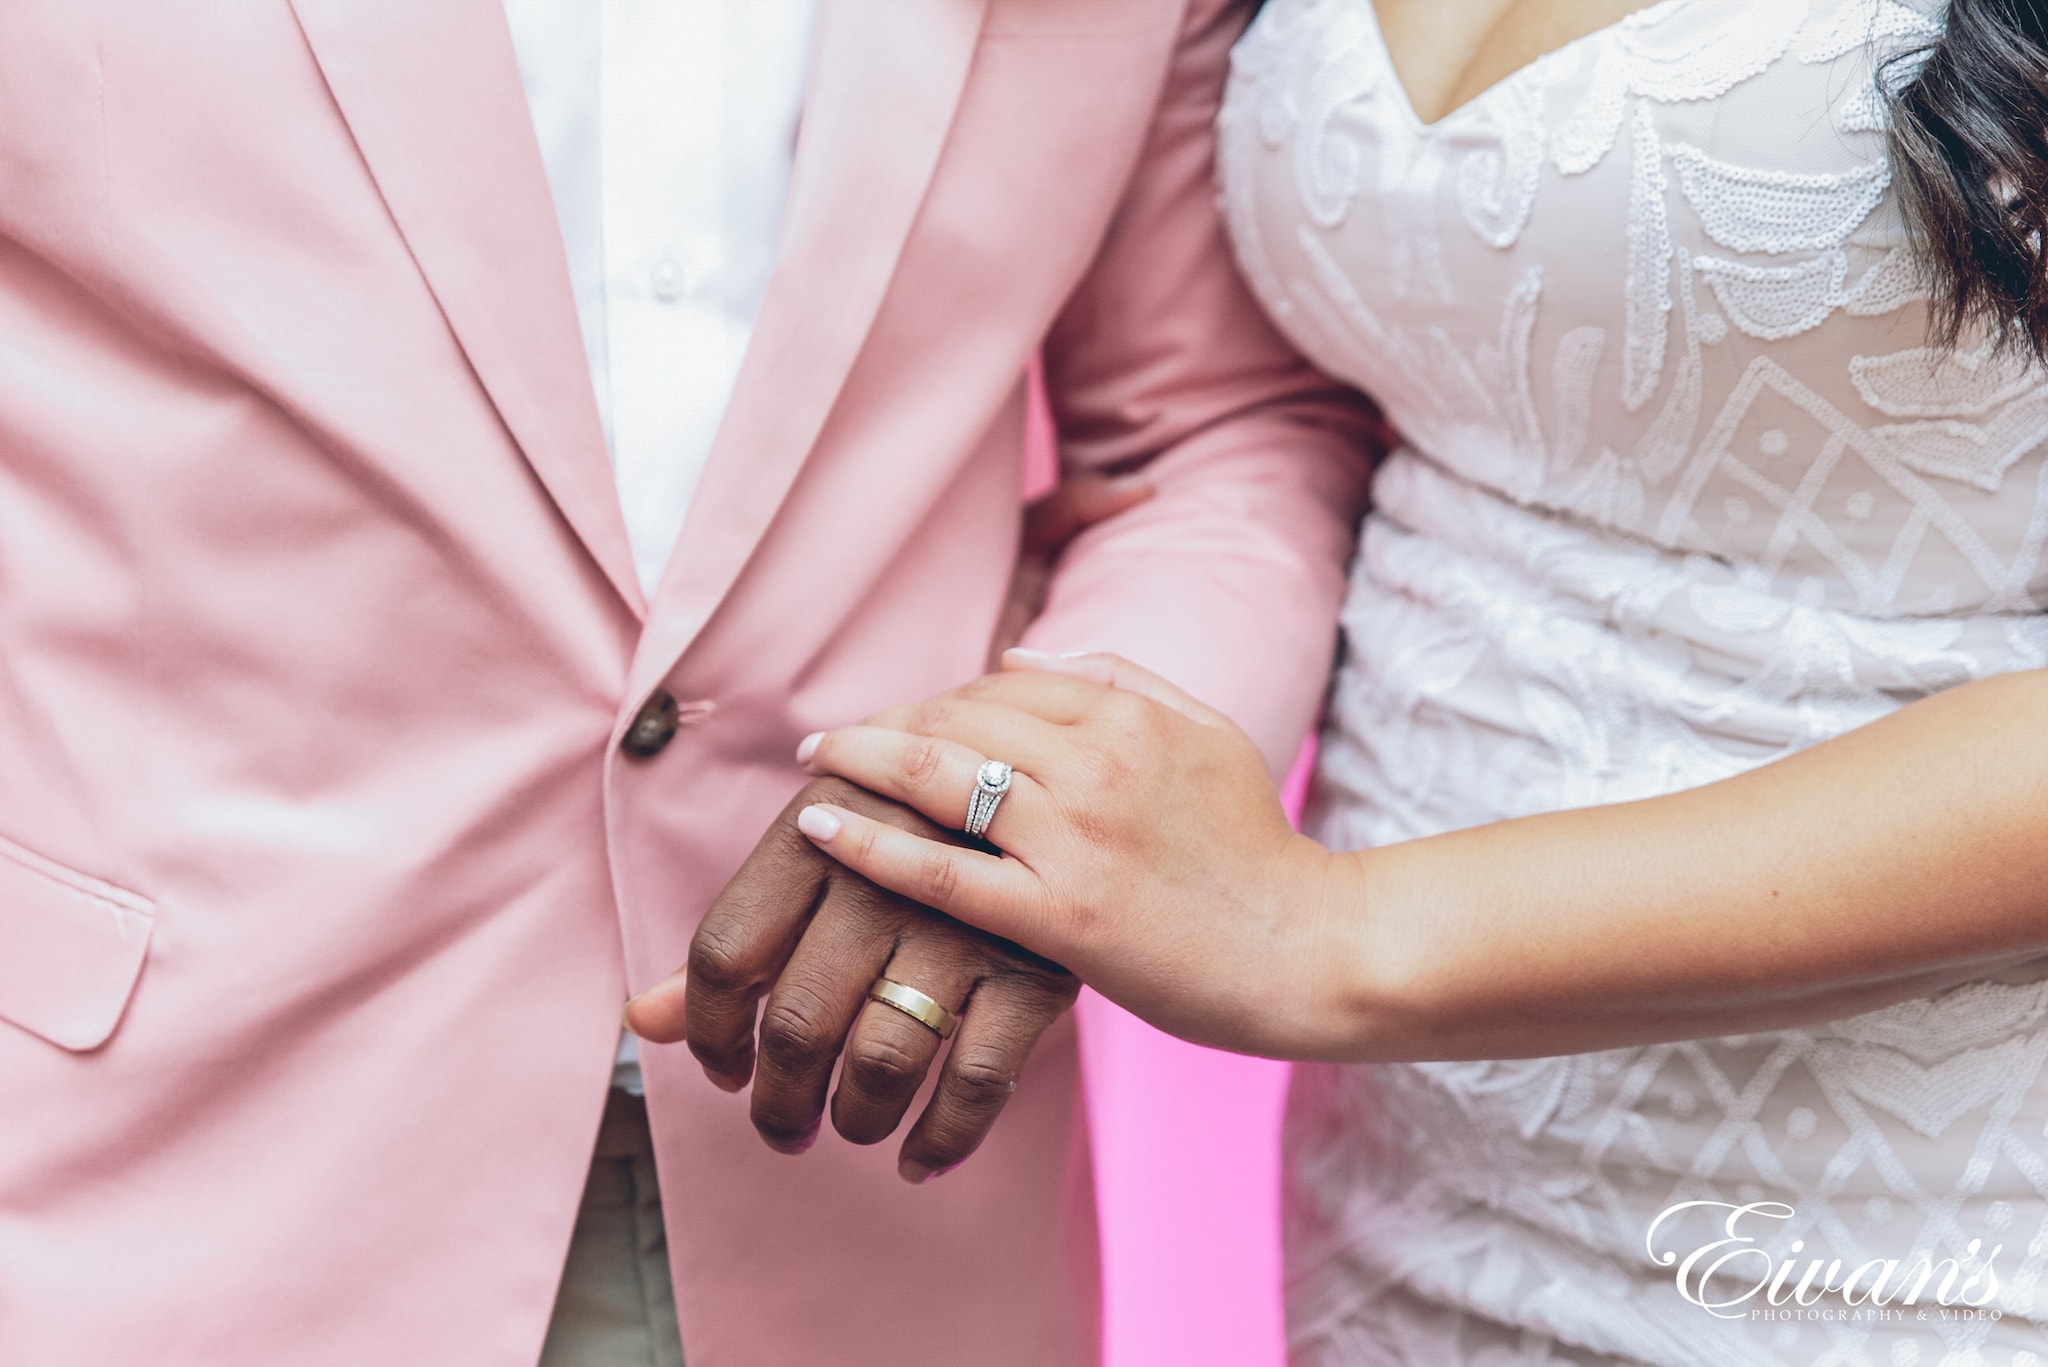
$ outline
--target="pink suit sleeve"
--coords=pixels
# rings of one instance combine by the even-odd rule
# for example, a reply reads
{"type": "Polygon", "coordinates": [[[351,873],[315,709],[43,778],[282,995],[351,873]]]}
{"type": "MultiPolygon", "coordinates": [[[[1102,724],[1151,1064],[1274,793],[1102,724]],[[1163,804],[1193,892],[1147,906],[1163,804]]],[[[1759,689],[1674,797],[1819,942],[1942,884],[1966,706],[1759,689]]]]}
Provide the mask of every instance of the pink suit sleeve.
{"type": "Polygon", "coordinates": [[[1239,721],[1260,745],[1276,775],[1286,771],[1320,703],[1332,661],[1337,610],[1364,496],[1376,424],[1365,400],[1310,368],[1275,331],[1237,274],[1214,198],[1214,127],[1231,45],[1244,23],[1244,6],[1195,0],[1166,77],[1154,122],[1101,252],[1058,318],[1044,348],[1047,392],[1060,440],[1061,471],[1143,469],[1157,487],[1155,497],[1077,537],[1057,567],[1044,611],[1022,643],[1049,650],[1111,649],[1156,670],[1239,721]]]}

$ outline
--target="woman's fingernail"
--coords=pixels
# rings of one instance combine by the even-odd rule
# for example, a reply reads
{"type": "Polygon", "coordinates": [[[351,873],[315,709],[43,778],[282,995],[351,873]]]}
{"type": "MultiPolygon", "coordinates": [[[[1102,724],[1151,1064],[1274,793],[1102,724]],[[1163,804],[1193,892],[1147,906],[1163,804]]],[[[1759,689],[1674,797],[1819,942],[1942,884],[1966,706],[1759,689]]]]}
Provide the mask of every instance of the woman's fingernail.
{"type": "Polygon", "coordinates": [[[810,734],[801,741],[796,751],[796,763],[807,765],[818,749],[825,735],[823,731],[810,734]]]}
{"type": "Polygon", "coordinates": [[[826,807],[814,805],[803,808],[797,819],[798,829],[809,838],[822,843],[831,841],[839,832],[843,824],[839,816],[826,807]]]}
{"type": "Polygon", "coordinates": [[[621,1026],[628,1030],[632,1029],[629,1017],[634,1006],[640,998],[634,997],[627,1000],[622,1009],[621,1018],[621,1026]]]}
{"type": "Polygon", "coordinates": [[[1018,667],[1045,672],[1090,677],[1090,671],[1076,668],[1077,662],[1085,661],[1097,656],[1100,652],[1089,650],[1078,650],[1055,652],[1018,647],[1014,647],[1005,652],[1005,661],[1018,667]]]}

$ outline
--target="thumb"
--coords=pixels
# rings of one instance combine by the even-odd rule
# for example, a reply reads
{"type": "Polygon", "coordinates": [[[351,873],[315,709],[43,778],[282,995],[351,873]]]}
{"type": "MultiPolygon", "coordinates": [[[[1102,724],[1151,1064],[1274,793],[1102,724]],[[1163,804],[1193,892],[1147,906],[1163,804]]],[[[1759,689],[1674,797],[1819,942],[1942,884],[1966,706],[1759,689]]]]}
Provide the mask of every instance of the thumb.
{"type": "Polygon", "coordinates": [[[687,988],[687,970],[679,968],[673,975],[626,1002],[621,1023],[636,1036],[653,1042],[668,1043],[682,1039],[685,1033],[684,1011],[687,988]]]}
{"type": "Polygon", "coordinates": [[[1003,653],[1002,664],[1004,671],[1030,670],[1076,676],[1145,696],[1204,726],[1233,726],[1226,717],[1161,676],[1121,656],[1107,652],[1078,652],[1056,653],[1024,648],[1013,648],[1003,653]]]}

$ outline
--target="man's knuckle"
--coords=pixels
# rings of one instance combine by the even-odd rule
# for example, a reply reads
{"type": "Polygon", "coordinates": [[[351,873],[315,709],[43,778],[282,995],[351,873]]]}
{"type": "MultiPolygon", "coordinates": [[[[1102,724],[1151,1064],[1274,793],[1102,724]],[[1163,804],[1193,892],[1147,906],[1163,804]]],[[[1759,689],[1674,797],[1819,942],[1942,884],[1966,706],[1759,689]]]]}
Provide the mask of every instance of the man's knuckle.
{"type": "Polygon", "coordinates": [[[855,1091],[876,1098],[895,1099],[915,1090],[922,1080],[927,1063],[892,1040],[866,1040],[848,1056],[845,1066],[847,1081],[855,1091]]]}
{"type": "Polygon", "coordinates": [[[822,1003],[805,993],[773,1002],[764,1014],[760,1029],[760,1050],[762,1058],[780,1072],[806,1072],[829,1060],[835,1043],[825,1018],[822,1003]]]}
{"type": "Polygon", "coordinates": [[[1017,952],[1008,943],[944,914],[918,907],[912,933],[921,955],[957,973],[978,977],[1005,971],[1011,967],[1010,954],[1017,952]]]}
{"type": "Polygon", "coordinates": [[[1020,948],[1012,951],[1012,964],[999,981],[1019,1012],[1051,1020],[1065,1010],[1078,995],[1081,983],[1075,975],[1058,965],[1020,948]]]}
{"type": "Polygon", "coordinates": [[[1083,983],[1078,976],[1054,965],[1042,972],[1039,978],[1042,993],[1048,1000],[1054,1017],[1071,1008],[1078,998],[1083,983]]]}
{"type": "MultiPolygon", "coordinates": [[[[884,936],[893,934],[905,917],[905,908],[901,898],[849,870],[834,874],[832,889],[821,906],[818,919],[843,927],[851,923],[865,936],[884,936]]],[[[854,847],[857,856],[866,854],[868,848],[857,843],[854,847]]]]}
{"type": "Polygon", "coordinates": [[[722,992],[740,991],[751,985],[751,965],[743,944],[738,938],[708,923],[701,927],[693,940],[688,957],[688,973],[691,986],[722,992]]]}
{"type": "Polygon", "coordinates": [[[957,1103],[971,1112],[985,1112],[998,1108],[1005,1103],[1018,1087],[1019,1061],[1006,1051],[983,1046],[959,1049],[951,1063],[952,1091],[957,1103]]]}

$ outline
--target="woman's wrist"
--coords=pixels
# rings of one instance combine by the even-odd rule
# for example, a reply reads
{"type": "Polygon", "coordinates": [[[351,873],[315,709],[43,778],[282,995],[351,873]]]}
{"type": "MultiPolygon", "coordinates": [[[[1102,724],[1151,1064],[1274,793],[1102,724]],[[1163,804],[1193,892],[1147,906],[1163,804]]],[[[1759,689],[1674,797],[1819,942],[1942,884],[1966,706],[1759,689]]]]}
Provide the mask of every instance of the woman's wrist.
{"type": "Polygon", "coordinates": [[[1405,945],[1397,928],[1414,918],[1401,914],[1375,851],[1333,852],[1302,836],[1290,849],[1273,922],[1279,931],[1268,962],[1283,966],[1283,993],[1290,1008],[1280,1013],[1282,1037],[1259,1051],[1293,1058],[1344,1061],[1372,1057],[1410,1012],[1412,945],[1405,945]]]}
{"type": "Polygon", "coordinates": [[[1429,842],[1412,842],[1384,848],[1331,854],[1316,912],[1315,954],[1323,976],[1315,991],[1318,1020],[1302,1057],[1349,1063],[1425,1056],[1441,1008],[1444,932],[1455,914],[1443,897],[1441,870],[1432,875],[1433,860],[1419,857],[1429,842]]]}

